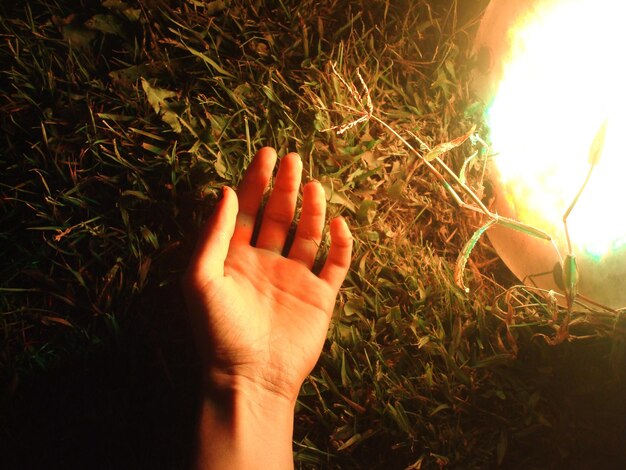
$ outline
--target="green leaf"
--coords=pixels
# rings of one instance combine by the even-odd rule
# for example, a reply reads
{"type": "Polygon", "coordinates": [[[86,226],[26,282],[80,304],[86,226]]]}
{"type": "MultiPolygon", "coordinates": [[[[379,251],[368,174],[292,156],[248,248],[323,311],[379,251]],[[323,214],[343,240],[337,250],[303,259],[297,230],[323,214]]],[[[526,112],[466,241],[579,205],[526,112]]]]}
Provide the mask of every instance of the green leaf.
{"type": "Polygon", "coordinates": [[[478,229],[468,241],[459,255],[457,259],[454,276],[456,284],[465,292],[469,292],[469,289],[465,285],[463,279],[463,275],[465,267],[473,249],[483,233],[496,223],[498,219],[490,219],[487,223],[478,229]]]}
{"type": "Polygon", "coordinates": [[[541,230],[520,222],[513,219],[509,219],[504,217],[498,217],[498,223],[503,226],[516,231],[538,238],[548,241],[552,240],[551,236],[541,230]]]}
{"type": "Polygon", "coordinates": [[[220,74],[229,78],[236,78],[219,65],[212,59],[205,54],[191,47],[187,46],[187,50],[197,57],[201,59],[214,70],[220,74]]]}
{"type": "Polygon", "coordinates": [[[376,215],[376,211],[377,205],[375,201],[366,199],[362,201],[360,205],[356,214],[357,221],[362,225],[368,225],[372,224],[376,215]]]}
{"type": "Polygon", "coordinates": [[[345,316],[349,317],[359,313],[365,309],[365,305],[363,299],[357,298],[359,299],[354,299],[348,300],[344,305],[343,310],[345,316]]]}
{"type": "Polygon", "coordinates": [[[571,254],[567,254],[564,259],[563,264],[563,281],[564,289],[569,299],[573,299],[577,295],[578,287],[578,281],[579,277],[577,263],[575,255],[571,254]]]}
{"type": "Polygon", "coordinates": [[[142,192],[133,190],[126,190],[121,193],[122,196],[129,196],[134,197],[141,200],[148,201],[151,199],[148,196],[142,192]]]}
{"type": "Polygon", "coordinates": [[[146,94],[148,101],[153,108],[161,117],[163,121],[170,125],[173,131],[179,133],[182,131],[179,119],[176,113],[172,111],[166,100],[176,96],[175,92],[159,88],[152,87],[146,79],[142,77],[141,80],[143,89],[146,94]]]}
{"type": "Polygon", "coordinates": [[[466,182],[466,173],[468,165],[479,155],[479,152],[474,152],[474,153],[464,160],[463,164],[459,172],[459,179],[464,185],[466,182]]]}
{"type": "Polygon", "coordinates": [[[499,467],[502,463],[506,454],[506,453],[508,446],[508,440],[506,434],[503,432],[501,432],[500,435],[496,450],[497,454],[497,463],[499,467]]]}
{"type": "Polygon", "coordinates": [[[218,151],[217,153],[215,165],[215,169],[219,176],[224,179],[228,179],[228,169],[225,162],[221,151],[218,151]]]}
{"type": "Polygon", "coordinates": [[[605,119],[600,126],[594,137],[592,144],[589,151],[588,162],[592,165],[596,165],[599,161],[604,147],[605,141],[606,131],[608,120],[609,119],[605,119]]]}
{"type": "Polygon", "coordinates": [[[213,15],[227,8],[231,0],[217,0],[209,1],[203,0],[205,1],[195,0],[187,0],[192,4],[197,7],[204,8],[204,13],[207,15],[213,15]]]}
{"type": "Polygon", "coordinates": [[[440,404],[429,413],[430,418],[431,417],[444,410],[446,410],[450,408],[451,407],[447,404],[440,404]]]}
{"type": "Polygon", "coordinates": [[[120,0],[103,0],[102,6],[111,10],[115,10],[120,12],[130,21],[134,22],[139,20],[142,11],[138,8],[132,8],[126,3],[120,0]]]}

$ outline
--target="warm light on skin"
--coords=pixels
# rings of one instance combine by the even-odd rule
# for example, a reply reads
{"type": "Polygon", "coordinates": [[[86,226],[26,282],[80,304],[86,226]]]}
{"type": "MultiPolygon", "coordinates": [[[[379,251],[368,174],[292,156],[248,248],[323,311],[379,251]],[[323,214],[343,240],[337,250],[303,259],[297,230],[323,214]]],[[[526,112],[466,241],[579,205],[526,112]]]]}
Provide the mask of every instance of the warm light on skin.
{"type": "Polygon", "coordinates": [[[556,0],[539,11],[521,18],[511,31],[511,55],[496,59],[504,61],[503,74],[488,113],[491,141],[504,192],[519,219],[551,234],[565,251],[565,237],[562,218],[581,186],[589,170],[589,149],[603,121],[607,123],[606,134],[601,157],[582,196],[568,219],[569,232],[576,252],[599,259],[616,250],[626,247],[626,209],[623,205],[626,173],[626,151],[619,134],[626,132],[626,88],[624,84],[625,63],[622,52],[626,43],[626,4],[613,0],[556,0]]]}

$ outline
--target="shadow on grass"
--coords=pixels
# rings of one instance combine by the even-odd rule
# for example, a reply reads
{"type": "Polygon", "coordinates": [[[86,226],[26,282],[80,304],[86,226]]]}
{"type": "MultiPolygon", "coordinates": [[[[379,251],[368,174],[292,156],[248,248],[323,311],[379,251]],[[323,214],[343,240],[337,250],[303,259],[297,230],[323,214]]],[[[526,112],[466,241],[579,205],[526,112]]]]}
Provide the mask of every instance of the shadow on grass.
{"type": "Polygon", "coordinates": [[[141,313],[122,326],[117,337],[104,342],[79,357],[72,355],[41,371],[25,374],[2,399],[0,414],[0,468],[39,469],[108,468],[117,469],[168,468],[177,469],[188,468],[193,444],[196,409],[196,386],[197,368],[184,316],[184,307],[178,311],[168,308],[161,312],[141,313]]]}
{"type": "Polygon", "coordinates": [[[528,435],[517,434],[517,443],[508,450],[502,468],[545,468],[590,470],[595,469],[626,469],[626,377],[624,373],[624,353],[621,340],[616,334],[615,338],[582,339],[551,347],[536,341],[518,360],[516,365],[518,376],[525,379],[530,387],[538,392],[547,403],[542,408],[550,413],[543,429],[528,435]]]}

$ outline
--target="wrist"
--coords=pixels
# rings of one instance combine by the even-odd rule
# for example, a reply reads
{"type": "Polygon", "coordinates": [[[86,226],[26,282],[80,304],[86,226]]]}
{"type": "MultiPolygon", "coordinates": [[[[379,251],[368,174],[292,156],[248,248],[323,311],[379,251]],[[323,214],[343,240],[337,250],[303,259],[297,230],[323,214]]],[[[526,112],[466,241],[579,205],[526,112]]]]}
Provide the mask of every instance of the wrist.
{"type": "Polygon", "coordinates": [[[272,380],[269,380],[257,370],[238,370],[234,372],[228,369],[216,367],[206,367],[202,380],[202,393],[204,398],[211,399],[215,398],[220,399],[231,396],[239,398],[246,398],[252,402],[256,401],[259,406],[269,403],[281,404],[286,403],[294,408],[300,391],[301,383],[294,384],[291,380],[281,380],[280,374],[272,374],[272,380]]]}
{"type": "Polygon", "coordinates": [[[289,393],[262,385],[260,383],[239,377],[231,377],[221,376],[217,381],[214,375],[211,381],[205,381],[202,390],[202,399],[204,406],[213,406],[226,418],[236,417],[236,412],[248,411],[253,412],[260,420],[265,417],[272,418],[278,413],[285,415],[293,415],[298,394],[289,393]]]}
{"type": "Polygon", "coordinates": [[[214,381],[209,388],[204,390],[200,423],[197,462],[197,468],[207,469],[212,468],[247,469],[264,468],[293,469],[292,439],[295,401],[241,378],[221,378],[218,387],[214,381]]]}

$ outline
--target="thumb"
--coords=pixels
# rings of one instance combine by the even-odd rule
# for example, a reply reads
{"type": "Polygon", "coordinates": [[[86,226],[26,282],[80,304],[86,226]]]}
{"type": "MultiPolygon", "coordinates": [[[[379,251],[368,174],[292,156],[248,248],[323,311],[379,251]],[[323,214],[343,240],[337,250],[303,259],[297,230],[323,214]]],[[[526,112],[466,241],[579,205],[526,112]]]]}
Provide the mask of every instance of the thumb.
{"type": "Polygon", "coordinates": [[[238,211],[238,201],[236,193],[230,187],[224,186],[222,190],[224,195],[216,208],[214,213],[208,222],[202,234],[197,247],[193,262],[195,275],[204,281],[210,280],[224,276],[224,265],[229,250],[230,242],[234,232],[236,219],[238,211]]]}

